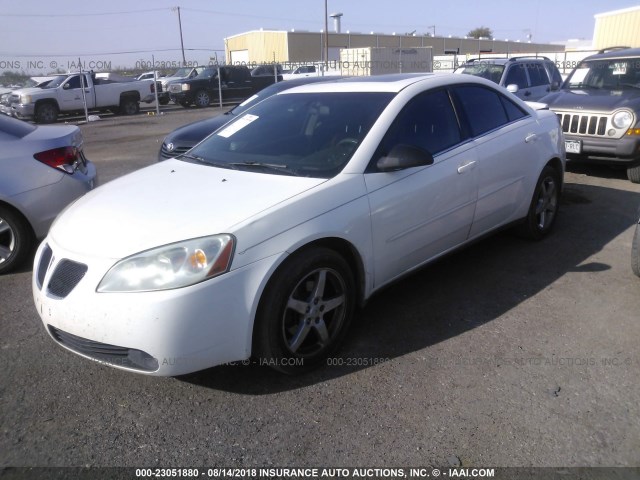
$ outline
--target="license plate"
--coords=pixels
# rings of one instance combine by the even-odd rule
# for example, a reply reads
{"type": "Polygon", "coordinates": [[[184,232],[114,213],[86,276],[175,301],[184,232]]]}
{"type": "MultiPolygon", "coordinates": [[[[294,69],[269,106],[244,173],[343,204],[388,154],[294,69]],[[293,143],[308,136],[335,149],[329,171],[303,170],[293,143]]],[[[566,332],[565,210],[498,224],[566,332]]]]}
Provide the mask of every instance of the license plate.
{"type": "Polygon", "coordinates": [[[580,141],[572,140],[565,140],[565,149],[567,153],[571,153],[580,154],[581,152],[581,143],[580,141]]]}

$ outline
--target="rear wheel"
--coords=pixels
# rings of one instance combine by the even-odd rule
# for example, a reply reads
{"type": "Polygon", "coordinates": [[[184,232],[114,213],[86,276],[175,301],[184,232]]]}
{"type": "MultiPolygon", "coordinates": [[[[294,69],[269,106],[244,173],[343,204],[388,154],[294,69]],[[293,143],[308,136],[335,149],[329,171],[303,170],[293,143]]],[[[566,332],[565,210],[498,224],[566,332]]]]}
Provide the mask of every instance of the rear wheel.
{"type": "Polygon", "coordinates": [[[139,103],[135,98],[131,97],[126,97],[121,99],[119,109],[119,113],[123,115],[136,115],[139,111],[139,103]]]}
{"type": "Polygon", "coordinates": [[[334,251],[326,248],[316,247],[292,255],[277,271],[264,292],[258,312],[254,332],[254,354],[264,363],[279,371],[289,374],[302,373],[319,365],[339,346],[345,335],[355,310],[355,282],[350,268],[346,261],[334,251]]]}
{"type": "Polygon", "coordinates": [[[629,180],[633,183],[640,183],[640,166],[634,166],[636,167],[631,167],[627,169],[627,176],[629,180]]]}
{"type": "Polygon", "coordinates": [[[210,96],[206,91],[202,90],[196,93],[195,98],[195,105],[200,108],[209,106],[210,102],[210,96]]]}
{"type": "Polygon", "coordinates": [[[541,239],[549,233],[555,223],[559,206],[559,200],[561,184],[561,180],[557,170],[550,166],[546,166],[543,170],[536,185],[527,216],[524,221],[518,228],[518,233],[525,237],[536,240],[541,239]]]}
{"type": "Polygon", "coordinates": [[[30,227],[21,215],[10,209],[4,206],[0,205],[0,274],[8,272],[22,264],[29,253],[33,244],[33,235],[30,227]]]}
{"type": "Polygon", "coordinates": [[[55,104],[49,103],[45,103],[37,105],[35,112],[35,119],[37,123],[48,124],[56,122],[58,115],[58,109],[55,104]]]}

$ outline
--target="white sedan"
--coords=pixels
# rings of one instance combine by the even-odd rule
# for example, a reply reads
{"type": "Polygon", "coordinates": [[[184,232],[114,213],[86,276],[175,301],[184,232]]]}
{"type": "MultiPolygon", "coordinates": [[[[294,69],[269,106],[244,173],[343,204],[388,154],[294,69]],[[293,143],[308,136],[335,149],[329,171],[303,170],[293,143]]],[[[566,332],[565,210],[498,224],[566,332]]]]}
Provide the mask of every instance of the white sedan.
{"type": "Polygon", "coordinates": [[[119,368],[152,375],[178,375],[253,357],[282,371],[292,373],[319,366],[339,346],[356,311],[374,292],[429,262],[496,229],[516,224],[523,234],[538,240],[551,230],[557,215],[565,162],[564,145],[557,118],[550,110],[536,110],[485,79],[458,75],[411,75],[405,74],[312,84],[286,90],[256,105],[181,156],[132,173],[86,194],[58,218],[36,255],[32,289],[36,307],[48,333],[60,345],[80,355],[119,368]]]}

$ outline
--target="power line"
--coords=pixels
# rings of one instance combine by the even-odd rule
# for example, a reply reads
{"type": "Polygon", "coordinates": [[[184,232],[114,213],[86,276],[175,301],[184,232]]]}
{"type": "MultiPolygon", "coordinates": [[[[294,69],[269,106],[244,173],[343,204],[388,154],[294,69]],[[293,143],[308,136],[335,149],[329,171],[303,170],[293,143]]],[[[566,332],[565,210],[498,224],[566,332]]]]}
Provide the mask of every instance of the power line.
{"type": "MultiPolygon", "coordinates": [[[[114,52],[92,53],[55,54],[21,54],[13,52],[12,53],[4,52],[0,52],[0,55],[8,57],[40,58],[63,57],[94,56],[129,54],[163,52],[180,51],[180,48],[168,48],[166,49],[138,50],[114,52]]],[[[218,51],[224,51],[224,48],[185,48],[185,50],[192,51],[201,51],[205,52],[218,51]]]]}
{"type": "Polygon", "coordinates": [[[145,13],[157,11],[169,11],[171,8],[156,8],[154,9],[149,9],[130,11],[111,12],[95,13],[77,13],[55,14],[19,14],[3,13],[2,16],[5,17],[23,17],[27,18],[34,17],[83,17],[94,16],[115,15],[136,14],[141,13],[145,13]]]}

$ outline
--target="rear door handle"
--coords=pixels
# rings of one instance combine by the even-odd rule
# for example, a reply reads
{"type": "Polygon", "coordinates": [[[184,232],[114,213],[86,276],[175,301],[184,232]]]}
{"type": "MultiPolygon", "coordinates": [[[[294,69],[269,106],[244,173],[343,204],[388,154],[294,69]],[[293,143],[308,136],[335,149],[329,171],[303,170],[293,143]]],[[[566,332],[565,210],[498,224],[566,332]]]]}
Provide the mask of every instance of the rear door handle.
{"type": "Polygon", "coordinates": [[[460,175],[475,168],[476,161],[470,161],[458,166],[457,171],[460,175]]]}
{"type": "Polygon", "coordinates": [[[525,143],[529,143],[537,140],[538,139],[538,135],[534,133],[529,133],[525,138],[525,143]]]}

